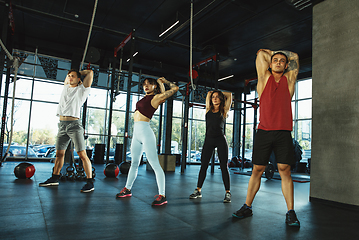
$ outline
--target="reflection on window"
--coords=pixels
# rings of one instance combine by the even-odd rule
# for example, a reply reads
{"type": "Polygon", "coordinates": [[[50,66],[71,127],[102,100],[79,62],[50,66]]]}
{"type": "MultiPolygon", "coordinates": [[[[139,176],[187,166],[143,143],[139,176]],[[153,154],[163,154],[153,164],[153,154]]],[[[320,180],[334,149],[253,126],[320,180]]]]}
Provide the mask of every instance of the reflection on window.
{"type": "Polygon", "coordinates": [[[312,79],[306,79],[308,80],[304,80],[298,81],[298,85],[297,89],[298,95],[298,99],[308,98],[312,98],[312,79]]]}
{"type": "Polygon", "coordinates": [[[105,117],[106,115],[105,110],[101,109],[96,109],[88,107],[87,122],[87,133],[90,134],[101,134],[99,135],[107,134],[105,131],[104,125],[105,121],[105,117]]]}
{"type": "Polygon", "coordinates": [[[53,82],[35,81],[34,85],[34,89],[33,98],[35,100],[47,101],[54,102],[58,103],[64,86],[63,84],[54,84],[53,82]]]}
{"type": "Polygon", "coordinates": [[[226,123],[229,124],[227,123],[232,123],[233,124],[234,111],[232,110],[230,110],[227,114],[226,123]]]}
{"type": "Polygon", "coordinates": [[[297,139],[296,139],[305,151],[306,150],[311,149],[311,143],[312,125],[312,121],[310,120],[305,120],[301,121],[298,121],[298,130],[297,139]]]}
{"type": "MultiPolygon", "coordinates": [[[[175,154],[179,154],[182,149],[181,131],[182,129],[182,120],[183,119],[174,117],[172,121],[172,134],[171,139],[176,142],[174,145],[178,146],[172,153],[175,154]]],[[[172,145],[174,144],[170,144],[172,145]]]]}
{"type": "MultiPolygon", "coordinates": [[[[37,139],[36,141],[32,140],[32,144],[45,144],[43,143],[51,144],[55,144],[55,137],[57,133],[58,127],[59,117],[56,116],[57,108],[57,103],[51,103],[33,102],[32,106],[31,121],[30,127],[32,131],[36,130],[41,131],[49,133],[45,135],[43,139],[37,139]],[[47,119],[42,121],[39,119],[47,119]]],[[[33,135],[33,133],[30,134],[33,135]]]]}
{"type": "Polygon", "coordinates": [[[192,107],[193,112],[193,116],[192,118],[194,119],[203,120],[205,119],[206,109],[204,108],[192,107]]]}
{"type": "MultiPolygon", "coordinates": [[[[13,130],[13,135],[12,142],[24,146],[27,144],[27,139],[28,127],[29,117],[30,101],[24,100],[16,100],[15,103],[13,121],[14,121],[13,130]]],[[[10,100],[8,103],[6,118],[5,121],[6,121],[5,130],[4,143],[8,143],[10,139],[9,139],[11,127],[10,120],[11,122],[10,116],[11,118],[11,107],[12,103],[10,100]]],[[[3,103],[4,102],[2,102],[1,107],[3,103]]]]}
{"type": "Polygon", "coordinates": [[[302,119],[311,118],[312,116],[312,100],[310,99],[308,100],[302,100],[298,101],[298,119],[302,119]]]}
{"type": "Polygon", "coordinates": [[[182,101],[175,101],[177,100],[173,101],[173,116],[176,117],[182,117],[182,113],[183,109],[182,101]]]}
{"type": "Polygon", "coordinates": [[[307,79],[298,81],[297,82],[296,92],[295,97],[293,104],[295,102],[297,107],[296,112],[297,113],[294,117],[294,123],[293,134],[295,138],[299,143],[303,149],[303,156],[302,154],[303,159],[310,157],[311,153],[310,154],[311,148],[311,137],[312,131],[311,127],[312,121],[312,79],[307,79]]]}
{"type": "Polygon", "coordinates": [[[108,91],[103,89],[93,88],[91,88],[89,96],[87,100],[87,105],[90,107],[94,107],[105,108],[106,106],[107,93],[108,91]]]}

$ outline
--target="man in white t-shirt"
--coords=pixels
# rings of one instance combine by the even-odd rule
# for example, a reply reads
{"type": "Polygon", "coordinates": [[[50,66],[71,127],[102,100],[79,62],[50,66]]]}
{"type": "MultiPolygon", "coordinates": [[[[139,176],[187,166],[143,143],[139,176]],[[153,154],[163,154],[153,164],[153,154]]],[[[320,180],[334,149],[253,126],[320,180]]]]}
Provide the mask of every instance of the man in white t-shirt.
{"type": "Polygon", "coordinates": [[[56,155],[55,164],[52,175],[49,179],[44,182],[39,184],[39,186],[58,186],[59,184],[60,171],[64,164],[64,158],[65,152],[71,139],[73,142],[76,150],[83,164],[83,167],[87,177],[87,182],[81,190],[81,192],[90,192],[94,190],[94,186],[92,176],[92,164],[86,153],[86,147],[84,139],[84,129],[80,120],[80,110],[83,104],[88,97],[93,80],[93,70],[87,70],[80,71],[70,69],[64,82],[64,86],[57,109],[57,116],[59,116],[60,120],[58,124],[58,132],[56,140],[56,155]],[[85,76],[82,82],[81,80],[81,75],[85,76]]]}

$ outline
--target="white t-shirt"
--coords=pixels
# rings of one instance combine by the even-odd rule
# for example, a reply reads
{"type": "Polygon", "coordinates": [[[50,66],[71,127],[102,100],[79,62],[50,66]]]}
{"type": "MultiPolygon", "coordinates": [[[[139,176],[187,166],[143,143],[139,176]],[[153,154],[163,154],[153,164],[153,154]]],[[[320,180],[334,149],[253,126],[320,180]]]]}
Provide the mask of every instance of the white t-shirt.
{"type": "Polygon", "coordinates": [[[78,118],[80,118],[80,110],[83,104],[88,96],[90,92],[91,87],[85,88],[82,84],[75,87],[70,87],[70,85],[64,85],[64,86],[60,99],[57,110],[57,116],[68,116],[78,118]]]}

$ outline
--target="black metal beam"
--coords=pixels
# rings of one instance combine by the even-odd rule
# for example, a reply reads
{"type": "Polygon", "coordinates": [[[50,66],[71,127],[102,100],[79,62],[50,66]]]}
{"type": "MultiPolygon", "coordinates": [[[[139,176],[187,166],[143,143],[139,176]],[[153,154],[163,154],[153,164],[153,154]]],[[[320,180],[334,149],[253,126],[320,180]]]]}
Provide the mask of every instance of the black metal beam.
{"type": "Polygon", "coordinates": [[[182,132],[181,136],[182,138],[182,147],[181,166],[181,174],[183,174],[186,167],[186,159],[188,139],[188,130],[189,110],[189,100],[190,86],[188,83],[186,86],[186,93],[184,97],[184,111],[183,115],[182,132]]]}
{"type": "Polygon", "coordinates": [[[133,68],[133,56],[135,48],[135,29],[132,30],[131,44],[130,55],[129,68],[127,82],[127,91],[125,119],[125,124],[124,131],[125,133],[123,147],[123,160],[126,159],[126,155],[128,143],[129,121],[129,113],[131,105],[131,87],[133,68]]]}

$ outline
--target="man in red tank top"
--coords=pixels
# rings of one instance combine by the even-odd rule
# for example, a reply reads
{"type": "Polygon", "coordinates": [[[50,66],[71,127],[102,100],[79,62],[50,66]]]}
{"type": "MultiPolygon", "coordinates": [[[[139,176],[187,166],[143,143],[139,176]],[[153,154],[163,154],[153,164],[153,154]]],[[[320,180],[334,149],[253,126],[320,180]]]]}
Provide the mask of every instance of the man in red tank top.
{"type": "Polygon", "coordinates": [[[270,154],[274,151],[282,184],[282,192],[286,202],[288,210],[285,221],[288,226],[292,226],[299,227],[300,225],[294,210],[294,205],[293,182],[291,176],[291,165],[294,164],[294,155],[293,144],[291,135],[292,127],[292,119],[291,100],[294,94],[296,81],[299,69],[299,59],[297,54],[289,51],[273,51],[266,49],[261,49],[257,52],[256,67],[258,77],[257,90],[260,101],[260,117],[257,131],[254,142],[252,159],[253,163],[253,169],[251,177],[249,181],[246,200],[245,204],[236,212],[231,216],[239,218],[245,218],[253,215],[252,210],[252,203],[256,194],[260,187],[261,177],[269,160],[270,154]]]}

